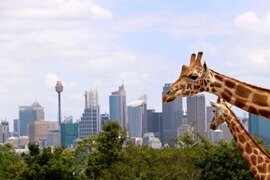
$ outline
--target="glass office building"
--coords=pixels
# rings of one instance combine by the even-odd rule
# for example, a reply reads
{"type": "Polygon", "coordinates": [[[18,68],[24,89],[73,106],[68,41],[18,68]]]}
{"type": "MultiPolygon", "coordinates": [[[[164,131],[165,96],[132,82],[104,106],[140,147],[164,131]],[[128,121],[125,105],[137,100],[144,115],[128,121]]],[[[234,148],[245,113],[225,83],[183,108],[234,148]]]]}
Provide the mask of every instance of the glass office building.
{"type": "Polygon", "coordinates": [[[78,137],[78,123],[73,123],[73,118],[71,117],[67,117],[61,124],[61,146],[68,147],[74,146],[73,145],[74,143],[78,137]]]}
{"type": "Polygon", "coordinates": [[[251,113],[249,113],[249,120],[248,127],[249,131],[252,135],[261,139],[265,145],[269,147],[270,145],[270,120],[263,117],[261,117],[251,113]]]}

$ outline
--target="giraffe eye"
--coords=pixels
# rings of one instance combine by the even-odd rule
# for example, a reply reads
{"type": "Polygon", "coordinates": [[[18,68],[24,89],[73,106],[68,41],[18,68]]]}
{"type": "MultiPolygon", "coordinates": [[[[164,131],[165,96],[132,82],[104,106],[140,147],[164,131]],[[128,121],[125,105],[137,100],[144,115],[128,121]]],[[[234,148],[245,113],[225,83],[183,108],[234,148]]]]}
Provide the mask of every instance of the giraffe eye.
{"type": "Polygon", "coordinates": [[[193,80],[196,80],[198,77],[198,75],[192,74],[188,76],[190,77],[189,78],[193,80]]]}

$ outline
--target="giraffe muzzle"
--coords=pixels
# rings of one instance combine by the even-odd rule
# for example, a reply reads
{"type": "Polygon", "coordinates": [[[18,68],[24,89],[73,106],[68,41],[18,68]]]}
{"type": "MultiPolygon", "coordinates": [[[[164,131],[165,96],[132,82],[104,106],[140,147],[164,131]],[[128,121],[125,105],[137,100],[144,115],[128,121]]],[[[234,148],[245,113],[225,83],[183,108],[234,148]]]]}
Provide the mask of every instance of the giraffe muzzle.
{"type": "Polygon", "coordinates": [[[162,100],[164,102],[170,102],[174,100],[175,98],[175,96],[171,95],[167,92],[163,97],[162,100]]]}
{"type": "Polygon", "coordinates": [[[216,125],[212,124],[210,125],[210,129],[215,130],[216,130],[217,126],[216,128],[216,125]]]}

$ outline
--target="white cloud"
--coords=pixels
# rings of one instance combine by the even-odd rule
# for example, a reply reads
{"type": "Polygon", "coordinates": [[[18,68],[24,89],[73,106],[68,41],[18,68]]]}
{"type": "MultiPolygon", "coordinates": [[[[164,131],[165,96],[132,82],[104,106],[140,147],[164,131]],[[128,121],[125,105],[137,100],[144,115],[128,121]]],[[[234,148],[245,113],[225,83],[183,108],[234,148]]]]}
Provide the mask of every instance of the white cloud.
{"type": "Polygon", "coordinates": [[[244,32],[249,33],[255,33],[259,35],[260,34],[265,34],[269,35],[270,33],[270,13],[268,13],[263,17],[258,17],[256,13],[253,11],[249,11],[242,14],[240,14],[235,17],[233,22],[234,22],[235,27],[244,32]]]}
{"type": "Polygon", "coordinates": [[[70,18],[72,19],[77,18],[88,17],[92,17],[100,19],[105,19],[105,20],[113,18],[111,11],[97,4],[90,1],[70,0],[57,0],[59,1],[50,0],[46,1],[48,2],[37,4],[33,3],[33,5],[29,7],[29,2],[25,1],[16,1],[12,3],[7,2],[3,2],[2,5],[4,13],[4,17],[8,15],[8,16],[13,18],[28,19],[57,19],[70,18]],[[9,7],[9,10],[4,10],[9,7]],[[39,5],[41,4],[44,6],[39,5]]]}
{"type": "Polygon", "coordinates": [[[54,87],[56,84],[56,82],[60,80],[58,76],[54,74],[50,73],[50,74],[45,75],[45,81],[46,85],[50,87],[54,87]]]}

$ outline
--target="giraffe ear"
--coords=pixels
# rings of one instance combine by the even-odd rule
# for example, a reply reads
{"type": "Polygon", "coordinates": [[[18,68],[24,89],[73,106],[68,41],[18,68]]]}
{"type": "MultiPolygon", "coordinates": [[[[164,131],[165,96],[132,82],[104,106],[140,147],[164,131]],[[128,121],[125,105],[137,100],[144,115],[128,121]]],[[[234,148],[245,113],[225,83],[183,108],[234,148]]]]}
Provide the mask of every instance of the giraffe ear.
{"type": "Polygon", "coordinates": [[[204,71],[207,71],[208,68],[205,61],[204,60],[203,68],[204,66],[204,71]]]}
{"type": "Polygon", "coordinates": [[[191,65],[195,64],[196,60],[196,56],[194,52],[192,55],[191,53],[190,64],[191,65]]]}

